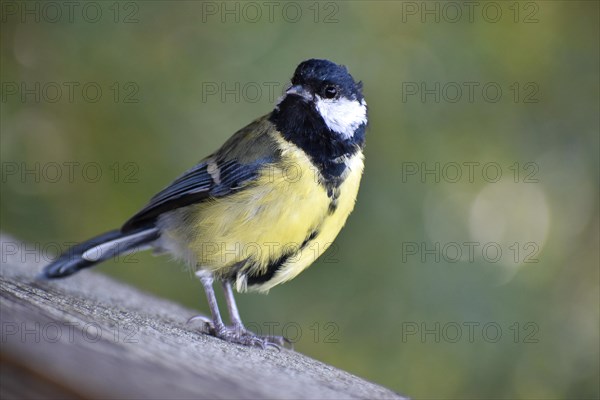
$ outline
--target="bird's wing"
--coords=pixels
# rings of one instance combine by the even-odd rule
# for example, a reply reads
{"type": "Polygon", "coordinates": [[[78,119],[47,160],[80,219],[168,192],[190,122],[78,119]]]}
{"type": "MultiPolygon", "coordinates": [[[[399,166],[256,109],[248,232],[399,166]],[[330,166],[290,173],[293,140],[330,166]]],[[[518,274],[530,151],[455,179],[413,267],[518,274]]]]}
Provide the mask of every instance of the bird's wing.
{"type": "Polygon", "coordinates": [[[274,160],[274,154],[268,150],[269,140],[267,133],[270,127],[264,118],[256,121],[238,132],[217,152],[186,172],[167,187],[155,195],[146,206],[126,222],[120,230],[125,233],[153,222],[162,213],[204,201],[210,198],[222,197],[232,193],[252,183],[259,175],[261,168],[274,160]]]}
{"type": "Polygon", "coordinates": [[[251,183],[257,176],[261,164],[257,163],[253,165],[241,164],[232,160],[219,163],[215,161],[210,160],[202,162],[192,169],[188,171],[167,187],[154,196],[147,205],[124,224],[121,231],[127,232],[153,221],[162,213],[203,201],[211,197],[221,197],[231,193],[251,183]]]}

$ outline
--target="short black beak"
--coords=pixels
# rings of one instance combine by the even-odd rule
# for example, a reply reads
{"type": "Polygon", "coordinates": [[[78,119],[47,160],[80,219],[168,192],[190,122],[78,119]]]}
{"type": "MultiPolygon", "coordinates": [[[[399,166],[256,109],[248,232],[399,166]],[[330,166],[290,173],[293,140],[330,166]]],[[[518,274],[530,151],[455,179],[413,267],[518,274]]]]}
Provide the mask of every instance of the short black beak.
{"type": "Polygon", "coordinates": [[[311,93],[305,89],[302,85],[295,85],[291,87],[286,91],[286,94],[291,95],[289,94],[296,95],[302,98],[306,101],[312,101],[313,97],[311,93]]]}

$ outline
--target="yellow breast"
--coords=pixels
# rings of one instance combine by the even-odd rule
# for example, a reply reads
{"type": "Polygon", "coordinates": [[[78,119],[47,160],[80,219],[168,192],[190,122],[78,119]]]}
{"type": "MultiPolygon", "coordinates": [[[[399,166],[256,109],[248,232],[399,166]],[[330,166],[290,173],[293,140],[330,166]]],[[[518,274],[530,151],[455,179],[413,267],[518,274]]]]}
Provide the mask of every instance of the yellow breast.
{"type": "Polygon", "coordinates": [[[312,209],[312,213],[317,210],[321,218],[318,234],[297,253],[282,266],[271,280],[259,286],[250,288],[253,290],[262,291],[267,291],[274,286],[292,279],[309,266],[331,245],[341,230],[354,207],[364,166],[362,153],[358,153],[347,161],[349,169],[346,177],[339,189],[339,196],[337,200],[337,206],[333,213],[328,212],[329,199],[326,205],[320,204],[319,208],[312,209]]]}
{"type": "Polygon", "coordinates": [[[211,270],[218,276],[234,278],[237,291],[253,290],[267,291],[274,286],[293,278],[315,261],[331,244],[343,226],[354,205],[363,169],[363,158],[360,152],[347,161],[348,169],[346,178],[340,186],[336,209],[332,213],[329,208],[331,201],[323,185],[319,183],[319,174],[306,155],[288,142],[277,136],[276,140],[282,152],[282,162],[264,169],[254,184],[234,194],[192,206],[195,224],[193,239],[188,241],[187,251],[191,259],[200,268],[211,270]],[[285,260],[269,280],[248,286],[249,277],[263,275],[275,260],[285,260]]]}

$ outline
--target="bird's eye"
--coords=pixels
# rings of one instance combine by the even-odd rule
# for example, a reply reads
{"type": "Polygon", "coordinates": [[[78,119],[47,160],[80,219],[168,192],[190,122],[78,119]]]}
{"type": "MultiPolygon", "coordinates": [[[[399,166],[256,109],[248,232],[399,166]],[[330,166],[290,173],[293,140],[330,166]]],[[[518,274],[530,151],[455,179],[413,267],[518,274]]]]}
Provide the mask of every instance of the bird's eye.
{"type": "Polygon", "coordinates": [[[324,93],[324,97],[328,99],[333,99],[337,94],[337,88],[334,86],[330,85],[325,87],[323,93],[324,93]]]}

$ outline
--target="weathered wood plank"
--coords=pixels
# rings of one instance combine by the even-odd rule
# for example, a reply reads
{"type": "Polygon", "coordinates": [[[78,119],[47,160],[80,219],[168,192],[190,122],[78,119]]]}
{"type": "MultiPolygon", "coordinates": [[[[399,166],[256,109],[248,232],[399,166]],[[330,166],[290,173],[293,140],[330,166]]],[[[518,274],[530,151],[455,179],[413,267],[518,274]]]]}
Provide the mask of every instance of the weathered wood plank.
{"type": "Polygon", "coordinates": [[[198,313],[175,304],[152,296],[91,271],[84,271],[68,279],[48,282],[35,282],[34,277],[42,267],[41,260],[33,253],[22,253],[23,245],[7,236],[1,236],[2,248],[0,270],[0,313],[1,333],[0,370],[2,398],[157,398],[255,399],[262,398],[293,399],[340,399],[344,398],[401,399],[401,395],[290,350],[264,350],[233,345],[198,332],[185,323],[188,318],[198,313]]]}

